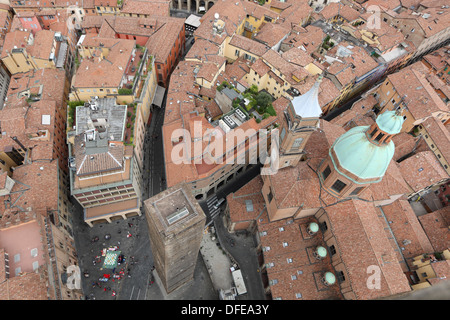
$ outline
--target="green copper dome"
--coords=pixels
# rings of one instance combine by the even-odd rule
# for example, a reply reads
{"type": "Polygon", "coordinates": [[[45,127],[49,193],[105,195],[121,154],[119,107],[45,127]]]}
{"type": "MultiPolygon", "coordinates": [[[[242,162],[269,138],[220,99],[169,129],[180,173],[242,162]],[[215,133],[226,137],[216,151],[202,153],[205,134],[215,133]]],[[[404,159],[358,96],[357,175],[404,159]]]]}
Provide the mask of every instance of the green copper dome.
{"type": "Polygon", "coordinates": [[[389,134],[397,134],[401,132],[402,126],[404,121],[403,117],[399,115],[394,111],[385,111],[385,112],[378,116],[376,120],[376,122],[379,128],[383,131],[389,134]]]}
{"type": "Polygon", "coordinates": [[[329,284],[330,284],[330,285],[335,283],[336,279],[334,274],[330,272],[326,272],[324,276],[325,281],[329,284]]]}
{"type": "Polygon", "coordinates": [[[314,222],[311,222],[309,225],[309,230],[310,228],[311,232],[318,232],[319,228],[318,224],[314,222]]]}
{"type": "MultiPolygon", "coordinates": [[[[333,148],[340,166],[358,177],[362,179],[382,179],[394,154],[395,148],[394,144],[392,141],[378,145],[372,143],[368,139],[365,133],[369,127],[367,126],[358,126],[349,130],[338,138],[335,142],[333,148]]],[[[337,165],[335,159],[333,159],[334,165],[337,165]]]]}
{"type": "Polygon", "coordinates": [[[318,253],[319,257],[323,258],[327,256],[327,251],[324,247],[320,246],[316,248],[317,252],[317,255],[318,253]]]}

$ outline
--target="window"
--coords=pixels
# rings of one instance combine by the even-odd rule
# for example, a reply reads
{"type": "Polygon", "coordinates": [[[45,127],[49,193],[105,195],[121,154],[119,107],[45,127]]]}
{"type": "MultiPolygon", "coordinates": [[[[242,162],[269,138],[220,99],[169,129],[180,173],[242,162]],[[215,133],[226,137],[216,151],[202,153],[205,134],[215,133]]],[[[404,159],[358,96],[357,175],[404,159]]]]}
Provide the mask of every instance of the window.
{"type": "Polygon", "coordinates": [[[337,278],[339,282],[344,282],[345,280],[345,276],[343,272],[342,271],[338,271],[340,272],[337,272],[337,278]]]}
{"type": "Polygon", "coordinates": [[[284,231],[284,227],[280,227],[279,230],[280,232],[284,231]]]}
{"type": "Polygon", "coordinates": [[[379,142],[384,136],[384,134],[383,133],[379,133],[375,139],[375,141],[379,142]]]}
{"type": "Polygon", "coordinates": [[[302,294],[301,293],[297,293],[295,294],[296,298],[300,299],[301,297],[302,299],[302,294]]]}
{"type": "Polygon", "coordinates": [[[331,245],[329,248],[329,250],[332,256],[336,254],[336,249],[334,245],[331,245]]]}
{"type": "Polygon", "coordinates": [[[346,184],[338,179],[339,180],[336,180],[334,184],[331,187],[333,190],[339,193],[346,187],[346,184]]]}
{"type": "Polygon", "coordinates": [[[301,145],[303,141],[303,138],[297,138],[294,142],[292,146],[292,149],[298,149],[301,145]]]}
{"type": "Polygon", "coordinates": [[[239,56],[240,51],[239,50],[235,50],[235,56],[239,56]]]}
{"type": "Polygon", "coordinates": [[[287,263],[292,263],[293,261],[293,259],[291,258],[287,258],[287,263]]]}
{"type": "Polygon", "coordinates": [[[296,280],[297,278],[297,276],[295,275],[291,275],[291,280],[296,280]]]}
{"type": "Polygon", "coordinates": [[[35,248],[31,250],[31,257],[37,257],[38,253],[38,249],[36,248],[35,248]]]}
{"type": "Polygon", "coordinates": [[[20,254],[16,254],[15,256],[14,254],[14,261],[15,263],[20,261],[20,254]]]}
{"type": "Polygon", "coordinates": [[[247,212],[253,212],[254,210],[254,209],[253,205],[252,200],[245,200],[246,208],[247,212]]]}
{"type": "Polygon", "coordinates": [[[287,242],[283,242],[283,247],[287,247],[288,245],[288,243],[287,242]]]}
{"type": "Polygon", "coordinates": [[[330,167],[328,166],[327,166],[322,173],[323,180],[326,180],[329,175],[330,175],[331,171],[330,167]]]}
{"type": "Polygon", "coordinates": [[[351,195],[356,195],[360,193],[364,188],[365,187],[358,187],[354,189],[350,194],[351,195]]]}
{"type": "Polygon", "coordinates": [[[34,272],[37,268],[38,270],[39,264],[39,262],[38,261],[34,261],[32,264],[33,270],[34,272]]]}

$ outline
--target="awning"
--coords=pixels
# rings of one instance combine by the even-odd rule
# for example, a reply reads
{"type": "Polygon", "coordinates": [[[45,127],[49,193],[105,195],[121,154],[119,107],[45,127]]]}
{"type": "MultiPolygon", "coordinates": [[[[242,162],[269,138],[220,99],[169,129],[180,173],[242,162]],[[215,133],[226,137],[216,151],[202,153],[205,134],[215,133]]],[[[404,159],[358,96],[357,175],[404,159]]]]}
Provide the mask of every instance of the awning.
{"type": "Polygon", "coordinates": [[[159,107],[163,106],[162,105],[163,100],[165,92],[165,88],[158,85],[156,89],[155,95],[153,100],[153,104],[159,107]]]}

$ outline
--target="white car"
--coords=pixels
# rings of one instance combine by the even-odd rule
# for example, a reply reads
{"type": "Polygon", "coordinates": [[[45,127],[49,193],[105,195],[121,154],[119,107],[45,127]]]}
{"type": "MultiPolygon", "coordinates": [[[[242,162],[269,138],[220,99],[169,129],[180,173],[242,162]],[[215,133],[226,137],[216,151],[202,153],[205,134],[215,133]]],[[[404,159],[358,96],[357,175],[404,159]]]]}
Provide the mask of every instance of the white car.
{"type": "Polygon", "coordinates": [[[223,198],[219,200],[218,201],[213,207],[213,209],[217,209],[221,206],[220,205],[226,200],[223,198]]]}

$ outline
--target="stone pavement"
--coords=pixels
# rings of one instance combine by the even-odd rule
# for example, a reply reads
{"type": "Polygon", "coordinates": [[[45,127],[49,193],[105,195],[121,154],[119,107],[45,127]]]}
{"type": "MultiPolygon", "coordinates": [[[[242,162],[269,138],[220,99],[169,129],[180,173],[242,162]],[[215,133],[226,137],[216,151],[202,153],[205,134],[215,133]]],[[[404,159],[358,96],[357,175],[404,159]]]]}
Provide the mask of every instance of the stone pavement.
{"type": "Polygon", "coordinates": [[[212,281],[214,288],[218,293],[221,290],[229,290],[233,285],[233,281],[230,269],[233,265],[233,262],[221,246],[214,231],[214,227],[208,228],[203,236],[200,248],[200,252],[212,281]]]}
{"type": "Polygon", "coordinates": [[[247,293],[236,297],[239,300],[265,300],[266,298],[262,281],[259,271],[259,266],[254,237],[251,233],[243,232],[229,233],[225,226],[223,213],[214,220],[214,226],[221,246],[238,266],[242,273],[247,291],[247,293]]]}
{"type": "Polygon", "coordinates": [[[82,209],[76,204],[73,213],[75,239],[80,267],[82,272],[86,271],[90,274],[89,278],[82,277],[82,287],[87,299],[93,297],[97,300],[219,300],[219,289],[229,289],[234,286],[230,271],[230,267],[236,264],[242,271],[248,293],[235,297],[239,300],[258,300],[265,299],[264,291],[258,269],[258,262],[253,237],[244,233],[229,234],[223,223],[223,213],[214,219],[215,240],[211,237],[212,233],[205,233],[203,238],[194,273],[194,279],[172,293],[168,294],[161,290],[158,283],[150,285],[149,281],[153,264],[153,258],[149,240],[148,229],[144,215],[124,220],[120,219],[109,224],[99,224],[91,228],[82,221],[82,209]],[[125,277],[118,281],[101,283],[102,288],[91,286],[105,273],[112,270],[101,270],[102,264],[93,265],[93,260],[100,254],[102,249],[117,244],[130,263],[130,257],[134,256],[138,263],[133,265],[128,264],[119,266],[118,271],[123,267],[130,267],[131,278],[125,277]],[[99,236],[99,241],[91,243],[91,239],[95,236],[99,236]],[[111,239],[105,240],[105,234],[111,234],[111,239]],[[132,237],[127,238],[127,231],[132,232],[132,237]],[[112,289],[104,292],[104,287],[109,287],[112,289]],[[112,290],[117,291],[115,296],[112,295],[112,290]]]}
{"type": "Polygon", "coordinates": [[[237,300],[263,300],[266,298],[259,271],[259,265],[255,246],[255,242],[252,235],[245,232],[237,233],[229,233],[225,226],[223,212],[219,216],[215,218],[211,226],[203,237],[200,251],[212,281],[213,285],[216,290],[222,289],[227,290],[235,286],[233,280],[230,270],[232,266],[241,270],[247,291],[247,293],[234,297],[237,300]]]}

